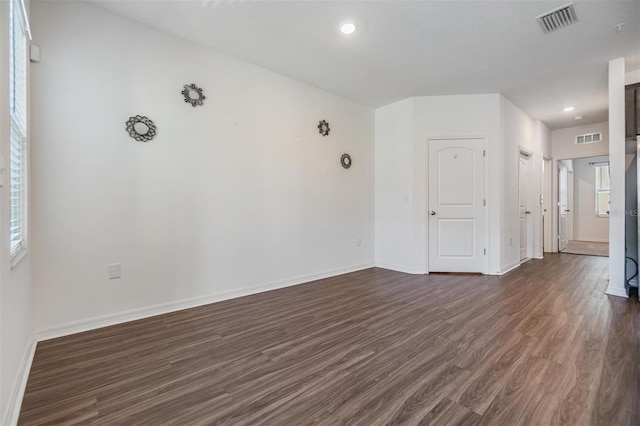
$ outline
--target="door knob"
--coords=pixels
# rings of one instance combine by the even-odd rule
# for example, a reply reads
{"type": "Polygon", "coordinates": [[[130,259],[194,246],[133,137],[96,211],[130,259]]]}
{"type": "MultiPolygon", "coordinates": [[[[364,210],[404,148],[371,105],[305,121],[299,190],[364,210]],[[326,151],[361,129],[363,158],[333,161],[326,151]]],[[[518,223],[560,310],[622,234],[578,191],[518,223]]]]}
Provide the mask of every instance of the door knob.
{"type": "Polygon", "coordinates": [[[432,210],[431,212],[430,210],[430,215],[433,215],[431,216],[436,215],[436,212],[432,210]]]}
{"type": "Polygon", "coordinates": [[[525,215],[526,213],[527,215],[532,213],[530,212],[532,211],[525,211],[525,215]]]}
{"type": "Polygon", "coordinates": [[[570,210],[569,209],[565,209],[565,212],[570,212],[570,210]]]}

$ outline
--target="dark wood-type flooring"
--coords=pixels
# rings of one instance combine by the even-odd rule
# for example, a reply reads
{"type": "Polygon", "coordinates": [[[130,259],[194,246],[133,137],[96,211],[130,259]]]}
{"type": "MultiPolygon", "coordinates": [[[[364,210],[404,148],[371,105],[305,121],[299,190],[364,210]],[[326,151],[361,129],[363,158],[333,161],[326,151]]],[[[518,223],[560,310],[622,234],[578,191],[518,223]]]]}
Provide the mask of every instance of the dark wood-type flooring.
{"type": "Polygon", "coordinates": [[[20,424],[179,425],[211,424],[302,425],[464,424],[523,425],[571,424],[632,425],[640,424],[640,304],[634,301],[605,295],[607,258],[548,254],[543,261],[532,260],[503,277],[446,274],[410,275],[375,268],[296,286],[39,343],[20,415],[20,424]]]}

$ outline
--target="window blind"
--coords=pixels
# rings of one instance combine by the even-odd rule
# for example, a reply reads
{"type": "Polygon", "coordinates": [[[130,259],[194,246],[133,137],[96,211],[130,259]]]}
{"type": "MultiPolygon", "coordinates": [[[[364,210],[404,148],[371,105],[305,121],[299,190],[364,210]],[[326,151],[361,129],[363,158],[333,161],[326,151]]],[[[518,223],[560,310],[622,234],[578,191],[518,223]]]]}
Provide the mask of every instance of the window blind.
{"type": "Polygon", "coordinates": [[[9,162],[10,184],[10,251],[12,259],[16,257],[25,246],[26,242],[26,149],[27,131],[27,23],[23,5],[20,0],[10,0],[10,99],[10,158],[9,162]]]}

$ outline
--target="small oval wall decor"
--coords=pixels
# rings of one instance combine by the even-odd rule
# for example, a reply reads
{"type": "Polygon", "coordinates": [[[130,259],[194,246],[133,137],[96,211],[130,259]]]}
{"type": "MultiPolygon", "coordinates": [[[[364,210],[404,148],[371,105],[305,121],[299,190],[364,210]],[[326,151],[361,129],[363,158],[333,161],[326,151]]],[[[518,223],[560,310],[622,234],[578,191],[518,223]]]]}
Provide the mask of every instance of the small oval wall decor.
{"type": "Polygon", "coordinates": [[[204,101],[206,97],[203,93],[203,89],[198,87],[193,83],[191,84],[187,84],[183,86],[185,88],[180,92],[184,97],[184,101],[187,103],[191,103],[191,107],[202,106],[204,101]]]}
{"type": "Polygon", "coordinates": [[[126,124],[126,130],[132,138],[138,141],[145,142],[151,141],[156,134],[156,127],[152,120],[144,116],[137,115],[134,117],[130,117],[126,124]]]}
{"type": "Polygon", "coordinates": [[[346,153],[344,153],[343,155],[342,153],[341,159],[340,161],[342,166],[344,169],[348,169],[350,168],[352,164],[352,160],[350,155],[346,153]]]}
{"type": "Polygon", "coordinates": [[[323,135],[323,137],[328,135],[330,131],[329,124],[326,120],[321,120],[318,125],[319,133],[323,135]]]}

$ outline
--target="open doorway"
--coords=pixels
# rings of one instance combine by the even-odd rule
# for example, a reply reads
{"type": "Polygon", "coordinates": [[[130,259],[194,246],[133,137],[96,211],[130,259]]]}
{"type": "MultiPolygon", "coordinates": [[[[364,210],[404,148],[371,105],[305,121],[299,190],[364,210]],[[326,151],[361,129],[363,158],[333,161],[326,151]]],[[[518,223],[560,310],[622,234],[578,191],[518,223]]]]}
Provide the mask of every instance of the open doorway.
{"type": "Polygon", "coordinates": [[[597,156],[562,160],[558,161],[558,248],[561,253],[566,253],[599,256],[608,256],[609,250],[609,213],[610,208],[609,163],[609,156],[597,156]]]}
{"type": "Polygon", "coordinates": [[[553,191],[552,187],[553,175],[552,165],[553,161],[550,159],[545,157],[543,160],[543,180],[542,203],[542,242],[543,252],[553,252],[553,206],[552,197],[553,191]]]}

